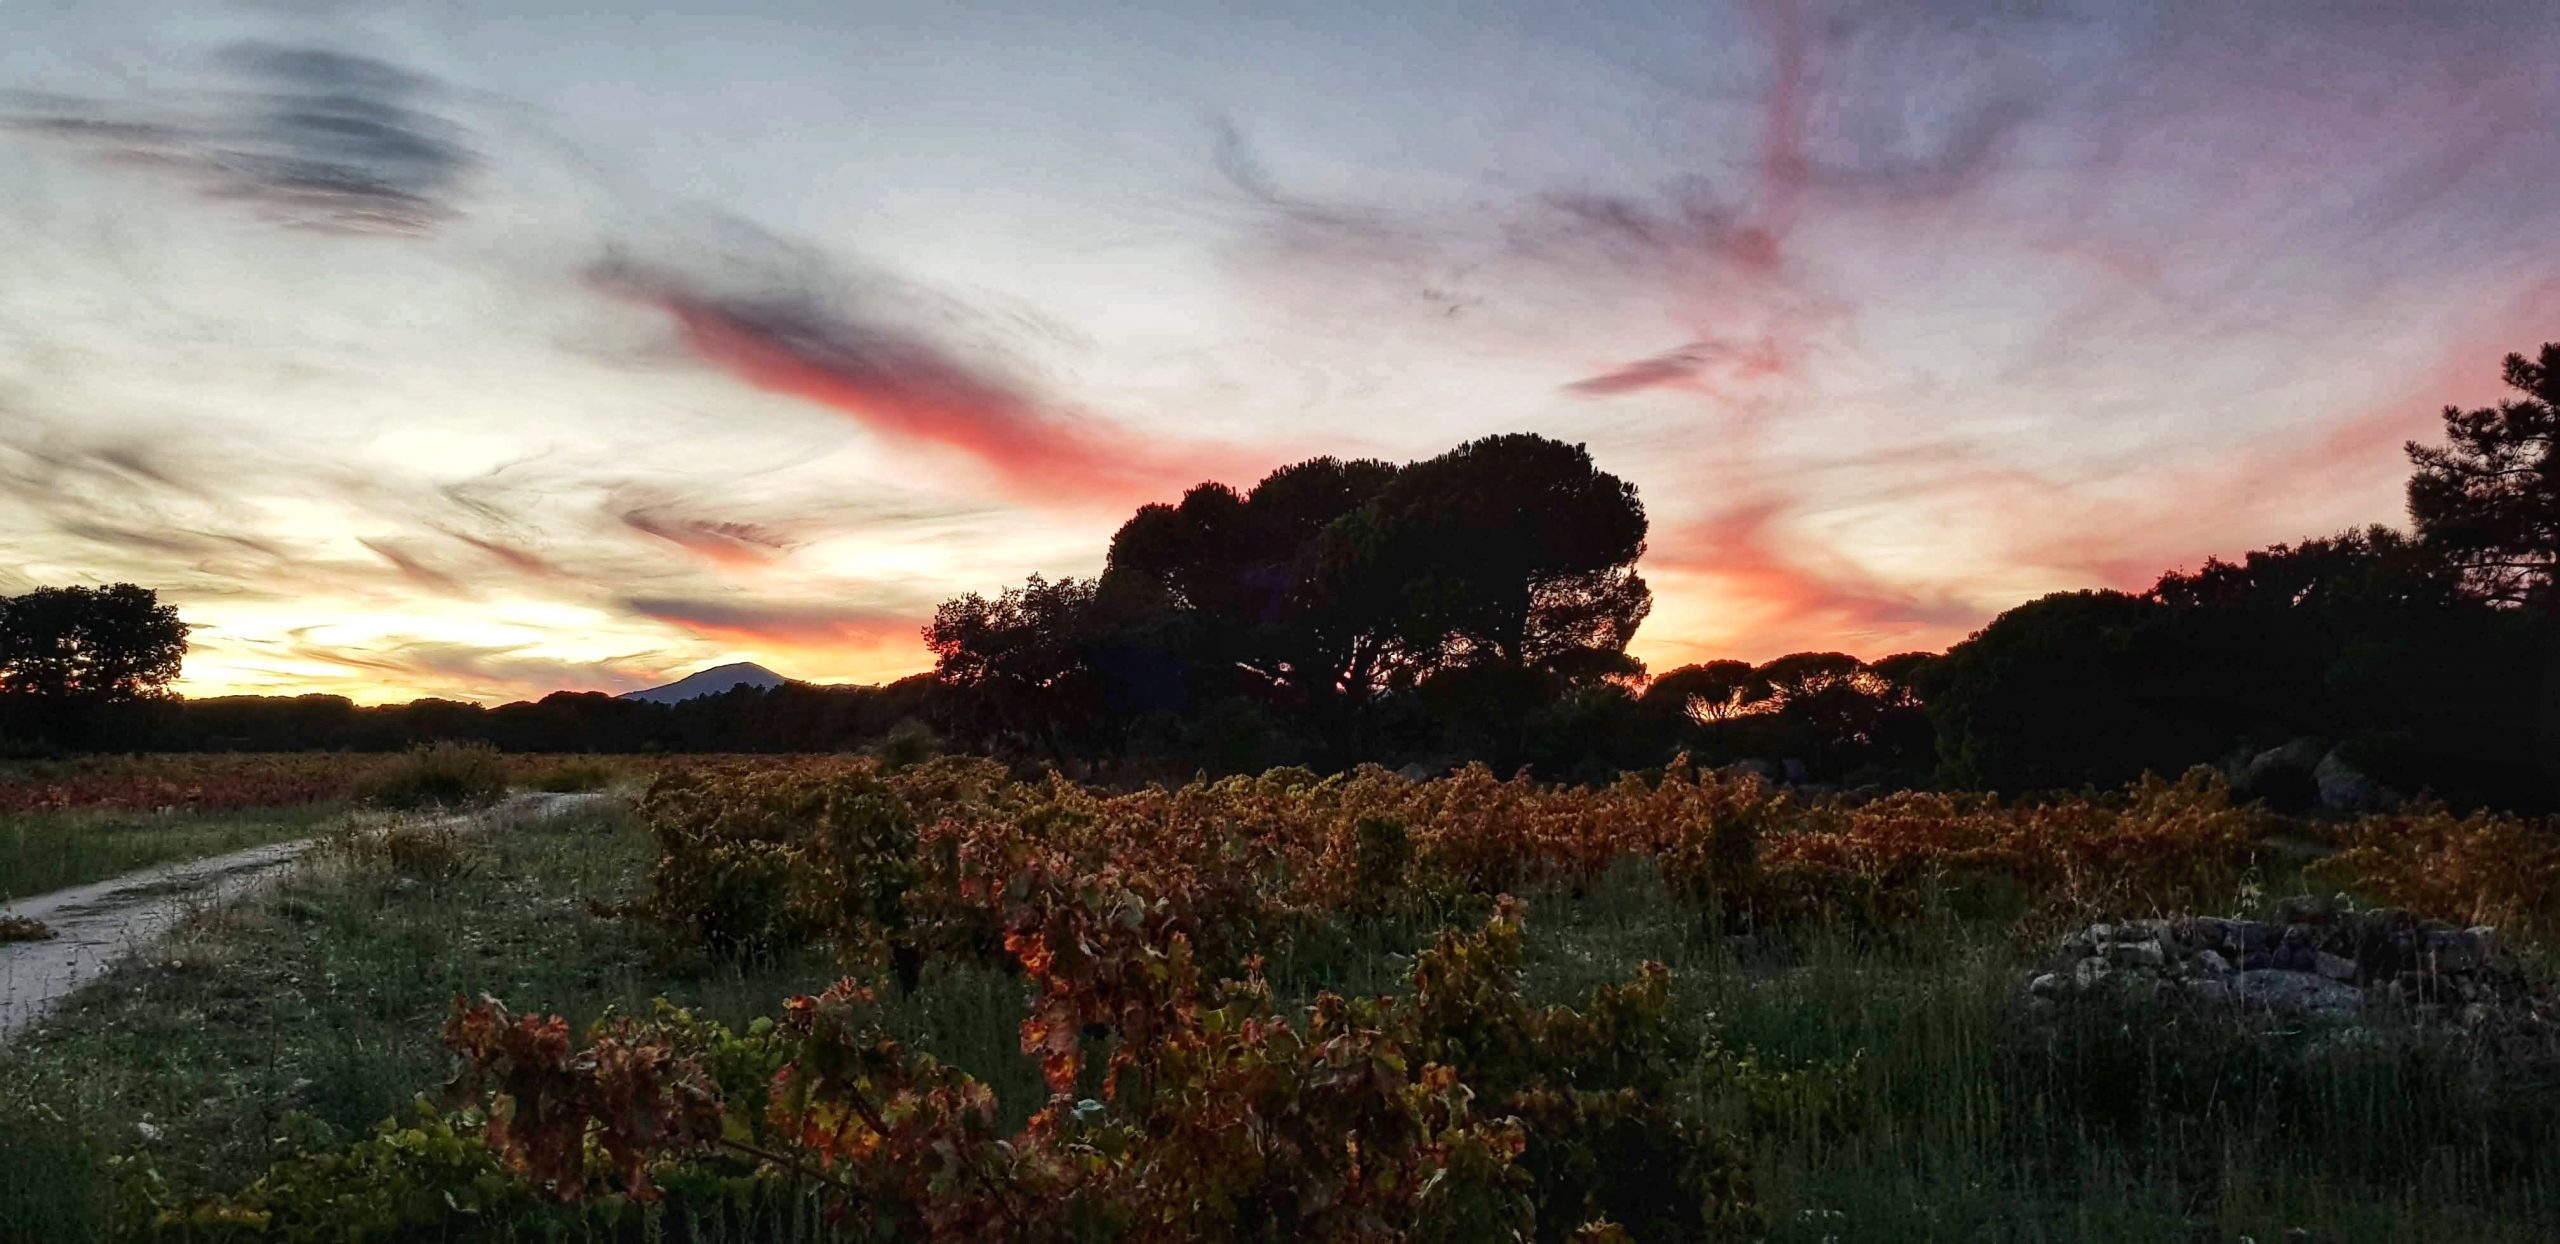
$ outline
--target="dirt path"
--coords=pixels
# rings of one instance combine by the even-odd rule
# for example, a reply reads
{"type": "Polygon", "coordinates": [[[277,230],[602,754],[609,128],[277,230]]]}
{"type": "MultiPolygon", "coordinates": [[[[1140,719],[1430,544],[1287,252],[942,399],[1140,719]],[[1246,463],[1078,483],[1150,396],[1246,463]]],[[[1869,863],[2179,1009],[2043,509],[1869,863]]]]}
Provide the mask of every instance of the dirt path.
{"type": "MultiPolygon", "coordinates": [[[[153,867],[112,879],[33,896],[0,907],[0,915],[25,916],[52,927],[56,936],[40,941],[0,943],[0,1038],[41,1017],[70,992],[100,974],[120,955],[161,935],[193,911],[234,898],[251,887],[276,877],[316,840],[306,839],[254,847],[221,855],[153,867]]],[[[481,829],[553,816],[607,798],[596,794],[523,793],[482,811],[449,817],[450,825],[481,829]]]]}

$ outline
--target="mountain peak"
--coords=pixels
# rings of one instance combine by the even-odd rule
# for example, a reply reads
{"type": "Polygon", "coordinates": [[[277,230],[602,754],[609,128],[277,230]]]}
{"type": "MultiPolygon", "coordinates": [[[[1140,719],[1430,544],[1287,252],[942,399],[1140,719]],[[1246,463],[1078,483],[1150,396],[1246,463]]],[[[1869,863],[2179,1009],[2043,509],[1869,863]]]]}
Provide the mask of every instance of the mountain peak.
{"type": "Polygon", "coordinates": [[[720,694],[743,686],[767,689],[784,685],[789,680],[753,662],[733,662],[701,670],[669,684],[626,693],[618,698],[664,704],[672,704],[702,696],[720,694]]]}

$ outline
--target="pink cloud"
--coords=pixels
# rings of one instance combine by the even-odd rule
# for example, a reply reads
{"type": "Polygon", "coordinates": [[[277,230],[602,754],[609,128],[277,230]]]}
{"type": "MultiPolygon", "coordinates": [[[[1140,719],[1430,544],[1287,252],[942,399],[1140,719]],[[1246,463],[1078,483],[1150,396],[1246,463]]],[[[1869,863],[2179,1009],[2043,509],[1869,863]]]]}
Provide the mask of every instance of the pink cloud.
{"type": "Polygon", "coordinates": [[[1020,499],[1048,503],[1123,503],[1175,490],[1239,465],[1236,449],[1167,441],[1052,409],[991,368],[970,363],[914,332],[862,324],[821,310],[805,300],[716,297],[663,274],[615,263],[593,274],[598,287],[665,311],[694,355],[757,389],[800,399],[847,415],[874,433],[896,442],[953,452],[986,468],[1020,499]]]}

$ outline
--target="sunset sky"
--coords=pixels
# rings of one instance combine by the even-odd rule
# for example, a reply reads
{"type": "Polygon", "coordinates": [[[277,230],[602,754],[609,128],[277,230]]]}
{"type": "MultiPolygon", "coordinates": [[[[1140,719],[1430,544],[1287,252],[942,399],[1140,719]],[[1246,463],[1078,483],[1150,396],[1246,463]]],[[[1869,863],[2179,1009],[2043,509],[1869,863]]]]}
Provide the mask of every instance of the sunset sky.
{"type": "Polygon", "coordinates": [[[1584,444],[1649,507],[1655,607],[1633,648],[1657,669],[1711,657],[1943,647],[2022,599],[2069,586],[2144,587],[2166,567],[2401,515],[2402,440],[2432,436],[2438,407],[2494,397],[2499,357],[2560,335],[2560,5],[2549,0],[1623,3],[877,4],[808,0],[641,3],[0,0],[0,589],[127,580],[158,588],[198,627],[180,690],[516,699],[563,687],[622,691],[737,658],[817,681],[879,681],[930,666],[916,631],[945,597],[1099,567],[1108,536],[1136,505],[1316,454],[1412,459],[1486,433],[1528,430],[1584,444]]]}

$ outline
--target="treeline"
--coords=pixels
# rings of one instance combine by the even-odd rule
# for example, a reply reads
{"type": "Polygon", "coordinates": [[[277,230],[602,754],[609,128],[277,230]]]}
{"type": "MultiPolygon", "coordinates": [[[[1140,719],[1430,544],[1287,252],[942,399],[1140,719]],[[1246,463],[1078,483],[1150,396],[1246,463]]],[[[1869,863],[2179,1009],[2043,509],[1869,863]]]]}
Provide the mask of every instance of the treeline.
{"type": "Polygon", "coordinates": [[[1648,672],[1624,650],[1652,601],[1637,567],[1649,525],[1634,486],[1598,468],[1583,448],[1531,435],[1492,436],[1410,465],[1319,458],[1279,468],[1246,491],[1211,482],[1136,512],[1112,539],[1104,572],[948,601],[925,632],[937,670],[884,687],[742,690],[670,706],[570,693],[490,709],[443,700],[365,709],[333,697],[159,701],[184,636],[139,588],[94,589],[87,624],[70,588],[0,602],[0,736],[129,749],[376,749],[450,738],[542,751],[966,750],[1046,763],[1095,781],[1129,781],[1302,765],[1330,772],[1368,761],[1437,771],[1472,760],[1559,780],[1600,782],[1680,753],[1798,783],[2034,790],[2115,784],[2215,762],[2276,803],[2365,802],[2428,791],[2455,803],[2535,809],[2560,802],[2560,344],[2505,362],[2514,398],[2480,410],[2445,409],[2443,445],[2410,444],[2409,531],[2378,527],[2278,546],[2163,576],[2148,593],[2062,592],[2012,609],[1948,652],[1861,659],[1822,651],[1648,672]],[[135,656],[105,653],[124,632],[135,656]]]}
{"type": "Polygon", "coordinates": [[[439,741],[480,742],[513,752],[645,753],[650,752],[828,752],[877,748],[896,733],[903,747],[933,749],[937,690],[929,674],[878,687],[794,684],[768,689],[747,687],[672,704],[623,699],[598,692],[557,692],[537,700],[493,706],[438,699],[365,707],[338,695],[248,696],[143,701],[111,709],[103,729],[89,732],[115,750],[208,751],[396,750],[439,741]]]}

